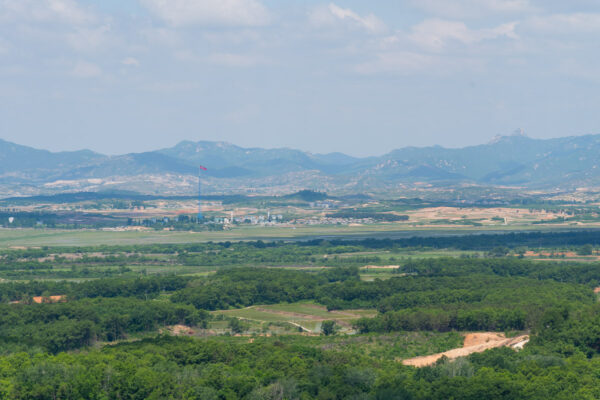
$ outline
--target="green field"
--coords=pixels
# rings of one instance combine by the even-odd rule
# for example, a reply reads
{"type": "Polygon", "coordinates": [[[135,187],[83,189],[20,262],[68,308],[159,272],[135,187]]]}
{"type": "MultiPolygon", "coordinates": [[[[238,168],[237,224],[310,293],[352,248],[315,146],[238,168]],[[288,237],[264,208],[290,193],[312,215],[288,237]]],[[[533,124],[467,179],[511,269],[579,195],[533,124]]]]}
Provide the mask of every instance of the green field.
{"type": "Polygon", "coordinates": [[[572,227],[540,227],[524,226],[464,227],[458,226],[452,229],[426,228],[414,228],[400,227],[394,224],[373,224],[360,226],[333,226],[329,225],[319,226],[277,227],[248,226],[240,227],[225,231],[197,232],[163,231],[108,231],[84,229],[80,230],[34,229],[0,229],[0,248],[16,247],[67,246],[119,245],[165,243],[189,243],[215,241],[261,240],[328,238],[339,236],[357,238],[405,238],[415,236],[443,236],[460,234],[483,233],[498,233],[514,231],[550,231],[573,230],[572,227]]]}
{"type": "Polygon", "coordinates": [[[353,332],[351,325],[352,321],[362,317],[372,317],[378,313],[374,310],[349,310],[328,312],[325,307],[312,302],[298,302],[296,303],[283,303],[272,305],[261,305],[253,306],[241,309],[227,310],[222,310],[214,313],[262,323],[286,322],[301,327],[306,331],[314,333],[319,333],[321,329],[321,322],[327,320],[334,320],[339,326],[342,332],[353,332]]]}

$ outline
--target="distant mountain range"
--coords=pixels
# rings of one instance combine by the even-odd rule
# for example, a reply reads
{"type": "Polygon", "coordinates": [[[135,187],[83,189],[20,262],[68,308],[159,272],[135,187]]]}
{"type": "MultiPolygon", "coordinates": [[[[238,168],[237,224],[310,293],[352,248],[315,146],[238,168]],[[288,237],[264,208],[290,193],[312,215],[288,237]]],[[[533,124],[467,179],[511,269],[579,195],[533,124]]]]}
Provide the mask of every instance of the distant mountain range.
{"type": "Polygon", "coordinates": [[[488,144],[451,149],[438,146],[402,148],[377,157],[356,158],[341,153],[315,154],[286,148],[278,149],[244,148],[223,142],[184,141],[171,148],[148,152],[109,156],[86,150],[67,152],[49,152],[0,140],[0,196],[9,196],[84,190],[127,189],[149,194],[193,194],[197,187],[198,165],[204,165],[209,169],[202,173],[202,183],[206,191],[212,193],[291,192],[306,188],[336,192],[384,191],[426,184],[434,186],[445,185],[517,186],[532,189],[562,188],[566,190],[578,187],[600,186],[600,135],[592,135],[543,140],[514,135],[497,137],[488,144]]]}

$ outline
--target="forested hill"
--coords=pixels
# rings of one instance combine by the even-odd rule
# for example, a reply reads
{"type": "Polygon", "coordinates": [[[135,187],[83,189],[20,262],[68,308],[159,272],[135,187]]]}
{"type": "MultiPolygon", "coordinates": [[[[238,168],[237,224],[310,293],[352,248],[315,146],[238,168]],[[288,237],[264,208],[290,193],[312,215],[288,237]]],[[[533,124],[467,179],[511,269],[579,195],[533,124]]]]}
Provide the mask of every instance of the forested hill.
{"type": "Polygon", "coordinates": [[[419,148],[413,147],[402,148],[377,157],[358,158],[339,153],[316,154],[285,148],[276,149],[244,148],[223,142],[184,141],[171,148],[148,152],[108,156],[86,150],[54,153],[0,140],[0,181],[15,193],[22,187],[52,188],[56,190],[78,188],[101,189],[104,184],[131,188],[131,182],[136,182],[135,189],[143,193],[153,192],[158,184],[172,192],[185,193],[196,186],[190,183],[196,178],[198,165],[208,166],[208,170],[203,175],[208,190],[227,192],[246,186],[257,188],[277,187],[293,190],[293,185],[332,190],[343,187],[352,188],[356,191],[371,190],[418,182],[441,183],[467,183],[485,185],[515,185],[532,188],[568,188],[597,185],[600,181],[600,135],[592,135],[543,140],[514,135],[498,137],[486,144],[454,149],[436,146],[419,148]]]}

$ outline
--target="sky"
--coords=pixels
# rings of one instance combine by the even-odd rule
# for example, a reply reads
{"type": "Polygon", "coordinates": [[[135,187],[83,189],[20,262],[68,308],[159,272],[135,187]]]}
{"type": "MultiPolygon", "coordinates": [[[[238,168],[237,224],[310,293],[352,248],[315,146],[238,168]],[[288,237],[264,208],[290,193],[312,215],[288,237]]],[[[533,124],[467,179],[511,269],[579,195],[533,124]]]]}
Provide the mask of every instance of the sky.
{"type": "Polygon", "coordinates": [[[173,146],[181,140],[221,140],[245,147],[290,147],[318,153],[338,151],[357,156],[378,155],[399,147],[438,145],[456,147],[486,143],[498,134],[505,135],[522,128],[529,137],[544,138],[600,133],[600,0],[337,0],[333,2],[303,0],[0,0],[0,139],[54,151],[88,149],[108,154],[146,151],[173,146]]]}

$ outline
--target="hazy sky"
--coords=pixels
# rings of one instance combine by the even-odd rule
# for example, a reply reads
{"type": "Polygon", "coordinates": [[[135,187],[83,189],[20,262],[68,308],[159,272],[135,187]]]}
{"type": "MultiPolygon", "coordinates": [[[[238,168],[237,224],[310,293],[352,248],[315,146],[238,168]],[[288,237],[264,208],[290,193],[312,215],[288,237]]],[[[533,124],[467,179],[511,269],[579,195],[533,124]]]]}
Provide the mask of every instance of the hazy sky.
{"type": "Polygon", "coordinates": [[[225,140],[242,146],[298,148],[315,152],[340,151],[355,155],[375,155],[408,145],[439,145],[454,147],[487,142],[496,134],[508,134],[521,127],[529,136],[543,138],[600,132],[600,0],[378,0],[374,1],[250,0],[0,0],[0,138],[36,147],[57,150],[89,149],[112,154],[169,147],[182,140],[225,140]]]}

